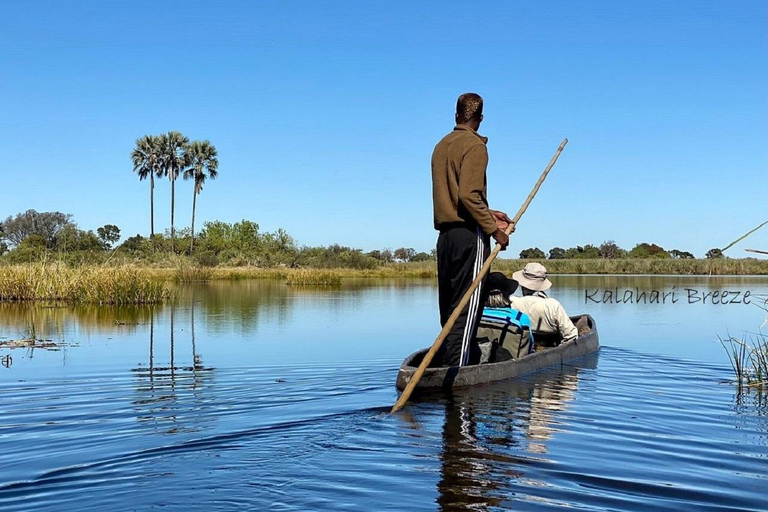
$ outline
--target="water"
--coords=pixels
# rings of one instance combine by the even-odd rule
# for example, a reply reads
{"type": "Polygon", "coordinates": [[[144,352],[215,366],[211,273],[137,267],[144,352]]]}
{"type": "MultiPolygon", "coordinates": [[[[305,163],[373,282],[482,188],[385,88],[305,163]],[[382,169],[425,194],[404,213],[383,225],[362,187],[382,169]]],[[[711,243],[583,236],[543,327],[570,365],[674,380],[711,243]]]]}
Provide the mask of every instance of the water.
{"type": "Polygon", "coordinates": [[[396,398],[394,379],[403,356],[432,342],[437,332],[436,291],[430,282],[359,282],[339,290],[295,289],[270,281],[215,283],[183,288],[176,304],[153,308],[56,307],[0,304],[0,359],[8,367],[0,367],[0,509],[5,510],[370,510],[648,510],[723,511],[768,509],[768,398],[756,390],[738,393],[718,336],[756,331],[767,314],[758,307],[768,291],[768,278],[593,277],[556,276],[554,293],[571,313],[588,312],[596,318],[603,347],[600,354],[520,379],[416,401],[396,416],[386,413],[396,398]],[[584,295],[616,288],[677,294],[677,302],[596,303],[584,295]],[[722,290],[751,291],[751,304],[689,302],[685,288],[703,293],[722,290]],[[7,348],[7,341],[27,337],[31,328],[48,346],[7,348]]]}

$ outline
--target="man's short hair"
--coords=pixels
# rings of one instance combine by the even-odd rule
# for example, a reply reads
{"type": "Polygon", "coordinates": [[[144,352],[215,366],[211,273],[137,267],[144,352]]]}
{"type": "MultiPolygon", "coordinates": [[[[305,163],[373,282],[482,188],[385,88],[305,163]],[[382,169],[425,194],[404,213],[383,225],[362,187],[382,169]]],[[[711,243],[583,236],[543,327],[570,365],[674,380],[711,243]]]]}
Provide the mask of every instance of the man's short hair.
{"type": "Polygon", "coordinates": [[[482,115],[483,105],[483,100],[481,96],[475,93],[466,93],[459,96],[456,108],[456,113],[460,122],[466,122],[474,118],[478,118],[482,115]]]}

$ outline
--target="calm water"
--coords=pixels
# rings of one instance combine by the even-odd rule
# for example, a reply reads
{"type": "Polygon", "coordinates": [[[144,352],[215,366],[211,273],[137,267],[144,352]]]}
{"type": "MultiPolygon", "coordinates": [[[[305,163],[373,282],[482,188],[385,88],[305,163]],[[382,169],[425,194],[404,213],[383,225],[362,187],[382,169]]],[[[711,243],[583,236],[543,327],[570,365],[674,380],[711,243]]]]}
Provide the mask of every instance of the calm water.
{"type": "Polygon", "coordinates": [[[556,276],[554,293],[571,313],[588,312],[596,318],[603,348],[598,355],[524,378],[415,402],[398,415],[386,414],[396,397],[393,380],[404,355],[431,343],[437,333],[436,290],[429,282],[363,282],[338,290],[296,289],[271,281],[215,283],[182,289],[176,304],[153,308],[112,308],[0,304],[0,343],[27,337],[33,328],[41,347],[0,348],[0,416],[0,510],[311,510],[632,510],[707,511],[768,510],[768,397],[754,390],[740,394],[730,382],[731,370],[717,336],[757,331],[767,314],[758,307],[768,296],[767,278],[586,277],[556,276]],[[719,304],[723,289],[729,291],[725,304],[719,304]]]}

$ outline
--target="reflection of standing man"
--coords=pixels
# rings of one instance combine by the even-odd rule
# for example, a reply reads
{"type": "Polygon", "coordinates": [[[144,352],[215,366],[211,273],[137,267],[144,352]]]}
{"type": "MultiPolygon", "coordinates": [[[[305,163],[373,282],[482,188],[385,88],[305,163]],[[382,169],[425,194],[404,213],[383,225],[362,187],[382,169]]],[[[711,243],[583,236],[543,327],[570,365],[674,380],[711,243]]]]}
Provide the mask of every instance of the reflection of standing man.
{"type": "MultiPolygon", "coordinates": [[[[487,138],[480,136],[477,131],[483,118],[483,100],[478,94],[466,93],[458,98],[455,117],[456,123],[455,129],[437,144],[432,155],[432,172],[434,219],[435,228],[440,232],[436,247],[441,325],[444,325],[478,274],[490,251],[490,235],[504,248],[509,244],[505,230],[511,221],[505,213],[488,209],[486,171],[488,161],[487,138]]],[[[475,337],[478,319],[483,306],[482,285],[475,290],[467,307],[460,315],[444,342],[438,355],[444,365],[455,366],[473,363],[477,352],[475,337]]]]}

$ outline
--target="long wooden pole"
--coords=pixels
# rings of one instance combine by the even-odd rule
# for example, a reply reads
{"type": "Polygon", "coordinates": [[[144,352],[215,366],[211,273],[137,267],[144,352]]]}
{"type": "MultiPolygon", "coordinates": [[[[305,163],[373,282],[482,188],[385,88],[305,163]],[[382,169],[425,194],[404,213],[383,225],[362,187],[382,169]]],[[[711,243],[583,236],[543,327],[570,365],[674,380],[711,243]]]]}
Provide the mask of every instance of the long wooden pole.
{"type": "MultiPolygon", "coordinates": [[[[442,329],[432,346],[423,359],[421,363],[390,412],[394,413],[403,407],[408,400],[423,374],[442,344],[445,338],[468,303],[472,294],[481,283],[488,272],[492,263],[502,248],[497,244],[484,264],[476,278],[470,286],[442,329]]],[[[514,227],[525,212],[561,153],[568,141],[564,139],[549,162],[539,179],[509,226],[505,231],[508,236],[514,227]]]]}
{"type": "Polygon", "coordinates": [[[745,249],[745,251],[750,252],[761,254],[765,254],[768,255],[768,251],[765,251],[753,249],[745,249]]]}
{"type": "Polygon", "coordinates": [[[748,236],[754,232],[758,230],[767,224],[768,224],[768,221],[765,221],[755,228],[751,230],[736,240],[729,244],[720,251],[724,252],[731,247],[748,236]]]}

